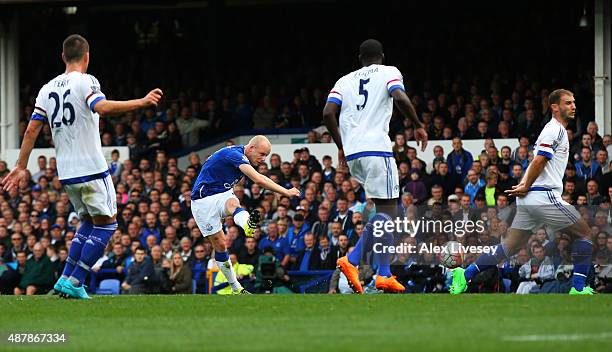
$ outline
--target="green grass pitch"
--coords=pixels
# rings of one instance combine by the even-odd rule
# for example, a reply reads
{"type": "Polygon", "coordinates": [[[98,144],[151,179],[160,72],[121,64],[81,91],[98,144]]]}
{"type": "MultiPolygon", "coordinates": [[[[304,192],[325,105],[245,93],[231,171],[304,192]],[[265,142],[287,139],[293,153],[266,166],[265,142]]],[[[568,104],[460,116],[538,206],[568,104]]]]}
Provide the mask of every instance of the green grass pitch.
{"type": "Polygon", "coordinates": [[[0,334],[5,341],[0,341],[0,350],[157,351],[419,351],[579,351],[612,351],[612,295],[580,296],[556,295],[460,295],[273,295],[227,296],[188,295],[184,296],[96,296],[90,301],[63,300],[53,296],[18,297],[0,295],[0,334]],[[38,346],[9,344],[5,338],[10,332],[65,332],[69,340],[64,344],[38,346]]]}

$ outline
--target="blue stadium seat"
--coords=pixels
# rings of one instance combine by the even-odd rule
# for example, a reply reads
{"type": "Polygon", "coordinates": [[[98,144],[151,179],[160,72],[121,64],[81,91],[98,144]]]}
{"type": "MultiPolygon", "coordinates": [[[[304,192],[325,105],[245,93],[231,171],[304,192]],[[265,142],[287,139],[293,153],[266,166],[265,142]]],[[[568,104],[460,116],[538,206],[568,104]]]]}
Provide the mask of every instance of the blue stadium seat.
{"type": "Polygon", "coordinates": [[[116,295],[120,294],[120,281],[116,279],[106,279],[101,281],[99,286],[97,290],[96,289],[96,294],[105,295],[116,295]]]}

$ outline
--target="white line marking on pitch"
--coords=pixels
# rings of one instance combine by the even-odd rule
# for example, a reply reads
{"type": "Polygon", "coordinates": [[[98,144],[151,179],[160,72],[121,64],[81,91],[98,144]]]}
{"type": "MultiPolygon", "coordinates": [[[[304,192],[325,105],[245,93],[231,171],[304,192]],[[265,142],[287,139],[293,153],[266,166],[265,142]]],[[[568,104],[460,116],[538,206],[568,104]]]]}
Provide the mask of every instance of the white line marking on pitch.
{"type": "Polygon", "coordinates": [[[577,341],[595,339],[605,339],[612,338],[612,332],[603,332],[605,333],[591,334],[575,334],[553,335],[530,335],[508,336],[504,336],[502,339],[505,341],[524,342],[547,341],[577,341]]]}

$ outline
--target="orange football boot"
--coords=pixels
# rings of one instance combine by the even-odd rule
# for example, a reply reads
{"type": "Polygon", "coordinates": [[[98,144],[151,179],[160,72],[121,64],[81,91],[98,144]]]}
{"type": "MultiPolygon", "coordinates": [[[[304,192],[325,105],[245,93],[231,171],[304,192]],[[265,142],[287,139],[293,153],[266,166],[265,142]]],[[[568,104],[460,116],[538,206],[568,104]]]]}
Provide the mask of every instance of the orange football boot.
{"type": "Polygon", "coordinates": [[[404,292],[405,288],[402,284],[398,282],[395,276],[388,277],[377,275],[375,285],[376,289],[382,290],[386,293],[397,293],[404,292]]]}
{"type": "Polygon", "coordinates": [[[355,293],[359,294],[363,294],[363,289],[360,282],[359,277],[359,272],[356,266],[350,263],[347,256],[343,256],[337,260],[337,266],[341,271],[347,278],[349,286],[352,288],[355,293]]]}

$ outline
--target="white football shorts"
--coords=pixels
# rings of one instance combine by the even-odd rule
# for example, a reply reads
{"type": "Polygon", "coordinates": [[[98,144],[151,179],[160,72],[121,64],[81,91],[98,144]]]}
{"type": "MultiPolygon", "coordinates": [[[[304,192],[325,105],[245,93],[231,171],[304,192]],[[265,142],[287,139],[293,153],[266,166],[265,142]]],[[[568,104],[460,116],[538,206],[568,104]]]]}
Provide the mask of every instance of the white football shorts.
{"type": "Polygon", "coordinates": [[[534,187],[539,190],[530,190],[524,198],[517,198],[517,213],[510,228],[525,230],[533,230],[545,225],[555,232],[568,227],[576,223],[581,216],[580,214],[573,206],[561,199],[559,194],[543,187],[534,187]]]}
{"type": "Polygon", "coordinates": [[[96,216],[107,216],[111,217],[117,214],[117,208],[116,193],[111,176],[107,175],[106,177],[80,183],[64,185],[64,188],[71,202],[79,216],[85,215],[96,216]]]}
{"type": "Polygon", "coordinates": [[[359,183],[363,186],[367,197],[378,199],[394,199],[399,198],[399,180],[397,166],[394,157],[374,156],[366,156],[347,161],[351,176],[355,177],[359,183]]]}
{"type": "Polygon", "coordinates": [[[216,194],[192,201],[191,204],[191,210],[197,225],[204,237],[210,236],[216,233],[222,229],[222,225],[221,220],[226,216],[225,205],[228,199],[234,198],[234,199],[238,200],[234,194],[232,189],[225,192],[216,194]]]}

